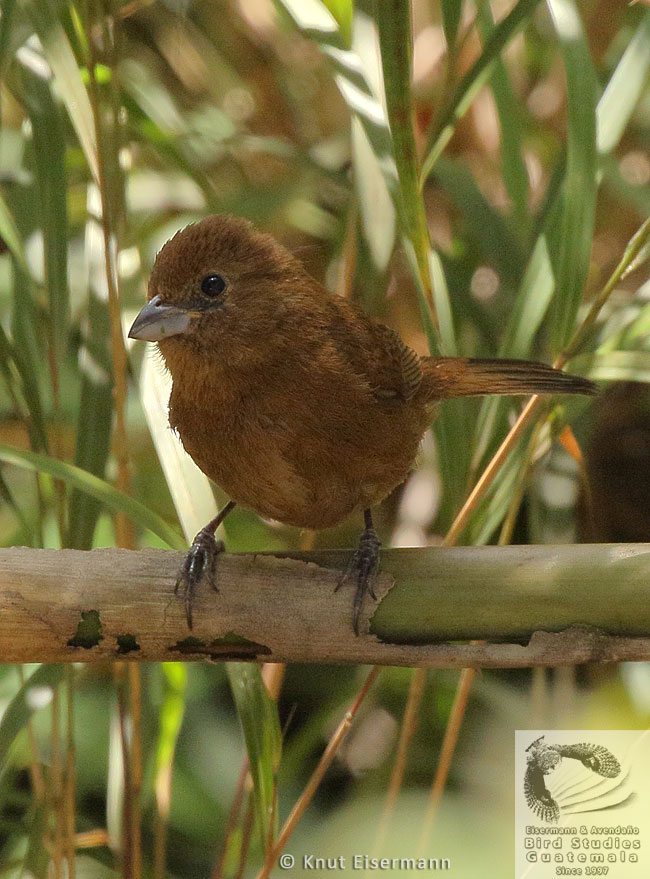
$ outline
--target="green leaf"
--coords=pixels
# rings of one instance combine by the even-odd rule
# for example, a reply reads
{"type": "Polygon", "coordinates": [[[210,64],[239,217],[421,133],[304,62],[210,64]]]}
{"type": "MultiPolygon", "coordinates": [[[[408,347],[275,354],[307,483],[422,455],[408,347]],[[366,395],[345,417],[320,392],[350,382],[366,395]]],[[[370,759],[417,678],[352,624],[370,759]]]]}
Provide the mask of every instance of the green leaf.
{"type": "Polygon", "coordinates": [[[159,664],[163,674],[163,698],[158,717],[159,729],[155,753],[156,778],[170,771],[173,764],[174,754],[184,714],[187,689],[187,667],[184,663],[176,662],[164,662],[159,664]]]}
{"type": "Polygon", "coordinates": [[[539,329],[550,304],[555,287],[555,283],[545,235],[540,235],[535,244],[508,320],[499,351],[499,356],[525,359],[530,356],[535,335],[539,329]]]}
{"type": "MultiPolygon", "coordinates": [[[[111,356],[108,347],[110,336],[110,319],[105,288],[105,270],[102,231],[89,202],[89,217],[86,226],[85,245],[88,276],[88,300],[86,320],[82,325],[82,342],[78,355],[81,389],[77,421],[78,425],[74,463],[81,469],[103,479],[110,449],[111,428],[113,413],[113,382],[111,356]]],[[[70,509],[67,542],[70,547],[90,550],[101,506],[97,499],[75,488],[70,494],[70,509]]],[[[93,184],[86,197],[90,200],[96,191],[93,184]]]]}
{"type": "Polygon", "coordinates": [[[0,724],[0,773],[5,771],[11,747],[19,733],[23,730],[33,713],[44,704],[49,704],[48,694],[58,687],[63,677],[64,664],[41,664],[20,688],[4,710],[0,724]]]}
{"type": "Polygon", "coordinates": [[[413,122],[413,109],[411,98],[412,35],[411,31],[410,0],[380,0],[374,5],[380,44],[384,88],[393,152],[397,168],[400,194],[399,203],[406,233],[414,244],[418,258],[425,259],[428,251],[428,236],[422,200],[419,194],[417,159],[413,122]]]}
{"type": "Polygon", "coordinates": [[[351,43],[354,6],[352,0],[323,0],[324,4],[337,22],[338,27],[341,39],[349,49],[351,43]]]}
{"type": "Polygon", "coordinates": [[[460,162],[442,157],[437,163],[433,175],[450,197],[467,222],[467,236],[475,239],[484,259],[496,268],[500,276],[511,284],[519,284],[524,268],[524,259],[519,241],[512,232],[501,214],[491,206],[480,190],[470,170],[460,162]]]}
{"type": "Polygon", "coordinates": [[[386,181],[363,126],[357,117],[353,116],[351,123],[352,156],[354,172],[354,181],[362,224],[362,233],[370,252],[373,263],[380,272],[385,272],[394,248],[396,215],[392,198],[386,185],[386,181]]]}
{"type": "MultiPolygon", "coordinates": [[[[513,305],[499,349],[499,357],[528,359],[532,356],[534,340],[549,307],[555,287],[553,273],[545,236],[541,234],[536,243],[513,305]]],[[[507,430],[507,417],[512,408],[512,400],[505,397],[488,397],[483,400],[475,430],[474,469],[479,469],[485,463],[488,453],[493,453],[496,438],[504,435],[507,430]]]]}
{"type": "Polygon", "coordinates": [[[20,381],[20,392],[25,401],[29,415],[27,426],[32,446],[37,450],[49,451],[43,408],[41,385],[49,378],[45,359],[47,345],[45,335],[39,325],[42,320],[33,298],[31,280],[15,261],[13,267],[13,306],[11,318],[11,329],[14,344],[10,345],[3,332],[0,333],[0,348],[7,358],[11,358],[16,368],[20,381]]]}
{"type": "Polygon", "coordinates": [[[610,153],[618,144],[647,82],[650,68],[650,11],[645,11],[634,35],[627,46],[598,104],[596,115],[597,127],[597,145],[599,153],[610,153]]]}
{"type": "Polygon", "coordinates": [[[178,533],[154,512],[137,500],[127,496],[99,478],[75,466],[44,455],[0,444],[0,460],[13,465],[35,472],[43,472],[85,492],[113,511],[129,516],[135,524],[154,533],[171,548],[181,550],[186,548],[185,543],[178,533]]]}
{"type": "Polygon", "coordinates": [[[552,333],[554,350],[558,351],[567,343],[573,330],[587,275],[592,245],[597,184],[596,177],[596,105],[597,83],[586,39],[577,10],[572,0],[547,0],[559,40],[567,79],[568,122],[566,171],[561,201],[557,214],[552,211],[550,219],[556,232],[549,241],[556,282],[552,333]]]}
{"type": "Polygon", "coordinates": [[[254,790],[254,803],[262,850],[266,849],[267,842],[277,831],[278,813],[275,800],[276,777],[281,753],[282,739],[276,703],[269,695],[263,680],[260,667],[251,663],[227,663],[226,668],[236,707],[245,738],[254,790]]]}
{"type": "MultiPolygon", "coordinates": [[[[348,48],[334,16],[320,0],[278,0],[278,4],[287,12],[303,36],[314,40],[331,65],[335,82],[350,110],[359,119],[385,180],[386,186],[395,201],[397,197],[397,173],[388,121],[382,104],[375,92],[358,53],[348,48]]],[[[365,236],[372,237],[374,230],[368,229],[365,236]]]]}
{"type": "Polygon", "coordinates": [[[58,15],[59,9],[66,7],[52,0],[21,0],[21,4],[26,11],[42,44],[45,57],[51,69],[55,82],[57,91],[64,103],[93,177],[98,182],[97,149],[92,109],[73,50],[58,15]]]}
{"type": "Polygon", "coordinates": [[[413,249],[422,285],[428,299],[431,294],[431,281],[428,262],[430,247],[426,216],[419,188],[419,173],[413,121],[414,115],[411,97],[412,37],[411,33],[410,0],[379,0],[375,5],[375,15],[379,36],[385,97],[394,157],[398,173],[399,191],[397,203],[404,233],[409,240],[413,249]]]}
{"type": "MultiPolygon", "coordinates": [[[[111,376],[98,365],[90,366],[90,352],[81,350],[80,354],[82,378],[78,420],[79,427],[75,451],[75,464],[82,470],[102,478],[110,450],[113,399],[111,376]]],[[[96,523],[101,510],[101,501],[76,487],[71,494],[67,546],[79,549],[91,549],[96,523]]]]}
{"type": "Polygon", "coordinates": [[[24,271],[27,271],[25,256],[21,237],[13,217],[5,200],[0,192],[0,236],[24,271]]]}
{"type": "MultiPolygon", "coordinates": [[[[522,234],[528,226],[528,200],[529,186],[528,173],[522,155],[523,115],[518,105],[507,68],[501,57],[496,57],[490,82],[499,115],[502,176],[522,234]]],[[[494,32],[494,22],[490,5],[486,2],[478,3],[478,22],[484,37],[489,39],[494,32]]]]}
{"type": "Polygon", "coordinates": [[[630,381],[650,383],[650,351],[608,351],[581,355],[577,356],[570,361],[570,368],[580,374],[597,381],[630,381]]]}
{"type": "Polygon", "coordinates": [[[18,49],[29,37],[32,32],[32,28],[17,9],[17,0],[3,0],[1,5],[0,26],[0,79],[4,79],[7,71],[18,49]]]}
{"type": "Polygon", "coordinates": [[[448,104],[429,135],[425,149],[421,172],[421,182],[425,181],[453,134],[457,123],[465,113],[475,97],[492,73],[494,62],[508,42],[531,17],[539,0],[519,0],[518,4],[497,26],[486,43],[482,53],[473,66],[462,79],[448,104]]]}
{"type": "Polygon", "coordinates": [[[454,54],[457,35],[462,13],[462,0],[442,0],[441,5],[443,27],[449,54],[454,54]]]}
{"type": "Polygon", "coordinates": [[[332,66],[336,84],[351,111],[358,115],[384,173],[389,190],[393,193],[397,181],[388,122],[382,105],[375,93],[358,54],[347,49],[334,17],[320,0],[278,0],[279,4],[285,9],[303,35],[315,41],[332,66]]]}
{"type": "Polygon", "coordinates": [[[40,203],[40,213],[44,245],[45,285],[48,293],[51,342],[57,365],[62,362],[66,354],[68,339],[69,305],[67,271],[67,177],[65,163],[65,140],[62,117],[57,104],[51,93],[49,83],[24,63],[21,72],[21,95],[31,122],[34,163],[40,203]]]}
{"type": "Polygon", "coordinates": [[[462,399],[451,399],[445,401],[440,417],[435,421],[433,427],[438,447],[440,474],[444,491],[440,508],[436,522],[436,528],[447,530],[466,497],[467,477],[472,448],[468,438],[471,436],[472,422],[470,418],[472,410],[475,406],[474,402],[462,399]]]}
{"type": "Polygon", "coordinates": [[[10,56],[8,49],[9,49],[12,31],[14,13],[16,6],[16,0],[6,0],[3,4],[0,16],[0,76],[4,75],[6,65],[10,56]]]}
{"type": "Polygon", "coordinates": [[[527,443],[521,440],[519,444],[499,471],[488,494],[479,507],[472,519],[468,534],[468,541],[471,545],[478,546],[487,544],[501,523],[508,510],[512,498],[513,492],[522,464],[527,443]]]}
{"type": "Polygon", "coordinates": [[[26,540],[31,534],[31,529],[20,507],[17,503],[5,479],[0,472],[0,496],[6,505],[10,507],[18,520],[26,540]]]}

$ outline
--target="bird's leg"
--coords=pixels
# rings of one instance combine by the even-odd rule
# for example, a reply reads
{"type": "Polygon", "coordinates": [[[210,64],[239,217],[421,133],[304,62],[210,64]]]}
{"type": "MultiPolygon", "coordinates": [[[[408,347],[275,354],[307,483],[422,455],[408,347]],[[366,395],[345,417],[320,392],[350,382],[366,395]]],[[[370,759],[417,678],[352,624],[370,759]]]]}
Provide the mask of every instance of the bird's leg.
{"type": "Polygon", "coordinates": [[[235,502],[229,501],[209,523],[197,533],[180,569],[176,581],[174,592],[176,594],[182,589],[188,626],[192,630],[192,605],[196,589],[203,579],[207,579],[214,590],[218,591],[215,581],[215,573],[217,556],[225,549],[224,542],[215,540],[215,531],[235,506],[235,502]]]}
{"type": "Polygon", "coordinates": [[[352,580],[356,581],[356,591],[353,606],[353,624],[355,635],[359,634],[358,623],[364,596],[367,592],[375,601],[374,582],[379,569],[379,558],[381,543],[374,528],[371,511],[367,508],[364,512],[365,529],[360,538],[358,546],[337,585],[335,591],[352,580]]]}

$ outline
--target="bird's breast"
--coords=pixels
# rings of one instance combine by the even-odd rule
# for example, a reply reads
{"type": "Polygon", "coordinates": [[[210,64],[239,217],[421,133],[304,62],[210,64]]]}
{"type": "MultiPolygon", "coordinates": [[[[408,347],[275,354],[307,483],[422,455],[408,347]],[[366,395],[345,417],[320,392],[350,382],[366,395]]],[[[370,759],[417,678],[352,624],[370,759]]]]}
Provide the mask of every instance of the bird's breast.
{"type": "Polygon", "coordinates": [[[227,493],[231,499],[263,516],[300,527],[318,529],[334,525],[358,509],[368,508],[381,500],[407,476],[427,421],[426,412],[405,412],[398,406],[387,409],[371,397],[332,381],[328,385],[300,383],[293,379],[277,380],[270,382],[261,379],[237,388],[194,388],[191,393],[175,377],[170,404],[170,425],[177,430],[185,448],[201,470],[227,493]]]}

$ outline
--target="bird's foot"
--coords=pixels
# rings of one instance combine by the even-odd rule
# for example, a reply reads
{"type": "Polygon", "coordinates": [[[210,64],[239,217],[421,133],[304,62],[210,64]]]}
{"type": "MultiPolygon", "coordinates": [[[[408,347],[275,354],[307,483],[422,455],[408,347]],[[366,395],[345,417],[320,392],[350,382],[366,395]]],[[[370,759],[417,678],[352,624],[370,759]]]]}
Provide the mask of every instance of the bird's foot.
{"type": "Polygon", "coordinates": [[[359,636],[359,618],[364,597],[367,592],[373,600],[377,600],[374,589],[374,585],[379,568],[379,561],[381,542],[373,528],[368,528],[361,535],[358,546],[351,558],[346,570],[339,580],[335,591],[352,581],[356,581],[356,591],[353,606],[353,625],[355,634],[359,636]]]}
{"type": "Polygon", "coordinates": [[[193,628],[192,611],[192,605],[197,588],[205,579],[214,590],[218,591],[215,581],[216,563],[218,555],[225,550],[224,542],[215,540],[214,532],[208,528],[203,528],[197,534],[178,573],[175,586],[174,593],[181,591],[184,599],[186,617],[189,629],[193,628]]]}

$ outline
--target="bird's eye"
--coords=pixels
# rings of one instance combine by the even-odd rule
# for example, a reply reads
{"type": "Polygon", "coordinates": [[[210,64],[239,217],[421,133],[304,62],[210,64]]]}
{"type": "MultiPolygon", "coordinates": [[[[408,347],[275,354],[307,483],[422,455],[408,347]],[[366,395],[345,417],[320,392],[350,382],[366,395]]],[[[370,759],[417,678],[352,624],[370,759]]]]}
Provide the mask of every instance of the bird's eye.
{"type": "Polygon", "coordinates": [[[201,284],[201,290],[204,295],[214,298],[220,295],[226,289],[226,283],[222,276],[215,274],[210,274],[202,279],[201,284]]]}

